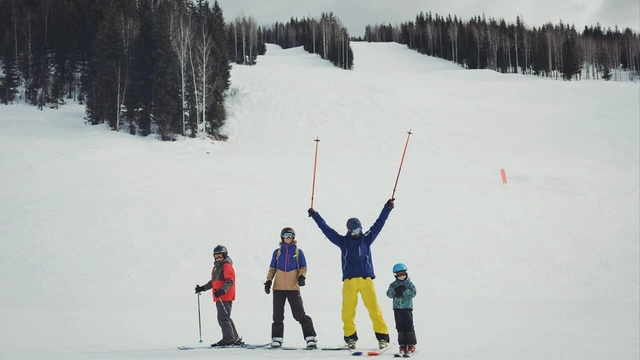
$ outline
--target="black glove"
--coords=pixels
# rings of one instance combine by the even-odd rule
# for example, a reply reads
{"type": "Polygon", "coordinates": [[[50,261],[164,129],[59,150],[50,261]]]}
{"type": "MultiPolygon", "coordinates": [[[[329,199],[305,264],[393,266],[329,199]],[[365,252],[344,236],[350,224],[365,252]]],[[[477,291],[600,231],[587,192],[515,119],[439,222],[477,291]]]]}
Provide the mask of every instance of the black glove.
{"type": "Polygon", "coordinates": [[[308,211],[309,217],[313,217],[313,216],[316,212],[313,208],[309,208],[308,211]]]}
{"type": "Polygon", "coordinates": [[[398,298],[402,297],[403,293],[406,288],[406,286],[404,285],[399,285],[394,289],[395,293],[395,297],[398,298]]]}
{"type": "Polygon", "coordinates": [[[206,290],[204,288],[203,286],[196,285],[195,289],[195,293],[197,294],[206,290]]]}
{"type": "Polygon", "coordinates": [[[271,289],[272,282],[271,280],[267,280],[264,284],[265,288],[264,289],[266,294],[269,294],[271,289]]]}
{"type": "Polygon", "coordinates": [[[393,199],[389,199],[386,203],[386,205],[389,209],[393,209],[394,208],[394,204],[395,198],[391,198],[393,199]]]}
{"type": "Polygon", "coordinates": [[[298,285],[301,287],[305,286],[306,283],[305,282],[306,279],[305,276],[301,275],[298,278],[298,285]]]}
{"type": "Polygon", "coordinates": [[[226,293],[225,292],[225,291],[221,289],[219,289],[214,292],[215,297],[219,298],[226,293]]]}

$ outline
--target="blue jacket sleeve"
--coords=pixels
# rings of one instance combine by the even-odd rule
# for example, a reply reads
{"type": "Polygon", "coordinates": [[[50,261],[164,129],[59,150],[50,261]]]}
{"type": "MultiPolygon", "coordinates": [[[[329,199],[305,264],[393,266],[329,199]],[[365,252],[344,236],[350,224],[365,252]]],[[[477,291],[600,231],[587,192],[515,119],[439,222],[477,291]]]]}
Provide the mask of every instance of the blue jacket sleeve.
{"type": "Polygon", "coordinates": [[[304,253],[301,249],[297,249],[299,250],[298,257],[299,257],[298,260],[299,267],[307,267],[307,264],[306,259],[304,253]]]}
{"type": "Polygon", "coordinates": [[[325,220],[322,218],[318,212],[316,212],[312,217],[320,229],[327,238],[334,244],[340,248],[339,238],[340,240],[340,235],[336,231],[326,224],[325,220]]]}
{"type": "Polygon", "coordinates": [[[276,268],[276,258],[277,250],[274,250],[273,254],[272,255],[271,263],[270,264],[270,268],[276,268]]]}
{"type": "Polygon", "coordinates": [[[372,244],[375,240],[379,234],[383,227],[391,211],[385,203],[385,205],[382,210],[378,218],[372,226],[365,235],[365,240],[368,244],[372,244]]]}

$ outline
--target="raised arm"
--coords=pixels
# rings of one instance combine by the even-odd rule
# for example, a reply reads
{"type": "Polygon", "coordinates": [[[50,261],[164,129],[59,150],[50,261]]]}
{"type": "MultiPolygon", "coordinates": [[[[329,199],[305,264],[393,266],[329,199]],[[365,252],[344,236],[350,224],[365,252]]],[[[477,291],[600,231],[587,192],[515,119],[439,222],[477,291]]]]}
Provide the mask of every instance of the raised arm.
{"type": "Polygon", "coordinates": [[[321,217],[319,213],[314,211],[312,216],[311,216],[325,236],[335,245],[339,247],[340,245],[339,241],[341,236],[332,228],[326,224],[325,220],[321,217]]]}
{"type": "Polygon", "coordinates": [[[378,218],[369,230],[365,234],[365,239],[369,244],[373,243],[379,234],[383,227],[390,213],[393,208],[393,199],[389,199],[385,204],[378,218]]]}

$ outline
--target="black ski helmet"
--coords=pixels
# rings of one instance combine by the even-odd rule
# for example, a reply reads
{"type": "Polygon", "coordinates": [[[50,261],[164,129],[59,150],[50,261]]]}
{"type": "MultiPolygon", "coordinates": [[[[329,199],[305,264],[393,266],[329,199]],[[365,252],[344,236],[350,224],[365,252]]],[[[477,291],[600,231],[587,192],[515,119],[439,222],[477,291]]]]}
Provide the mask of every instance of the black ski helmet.
{"type": "Polygon", "coordinates": [[[357,218],[351,218],[347,220],[346,226],[348,230],[353,231],[357,229],[361,229],[362,228],[360,220],[357,218]]]}
{"type": "Polygon", "coordinates": [[[217,254],[222,254],[224,257],[225,259],[228,255],[228,252],[226,247],[221,245],[218,245],[214,248],[213,253],[214,257],[217,254]]]}
{"type": "Polygon", "coordinates": [[[295,231],[293,228],[289,227],[286,227],[282,229],[280,234],[281,240],[284,240],[284,236],[287,232],[288,233],[293,235],[293,239],[295,239],[295,231]]]}

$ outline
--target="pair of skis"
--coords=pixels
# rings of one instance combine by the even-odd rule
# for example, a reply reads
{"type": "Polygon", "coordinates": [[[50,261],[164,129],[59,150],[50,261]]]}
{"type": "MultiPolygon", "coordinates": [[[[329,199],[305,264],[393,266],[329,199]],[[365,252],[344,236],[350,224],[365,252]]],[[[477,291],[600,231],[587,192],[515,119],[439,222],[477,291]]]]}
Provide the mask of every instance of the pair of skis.
{"type": "Polygon", "coordinates": [[[321,347],[314,349],[310,349],[302,347],[289,347],[283,346],[275,348],[271,348],[271,343],[267,343],[263,344],[246,344],[238,345],[218,346],[214,347],[208,346],[178,346],[177,348],[180,350],[210,349],[234,349],[232,348],[241,349],[254,349],[277,350],[309,350],[307,351],[318,350],[330,351],[339,350],[347,350],[347,346],[333,347],[321,347]]]}
{"type": "Polygon", "coordinates": [[[394,354],[394,357],[399,358],[407,358],[411,357],[416,354],[417,351],[415,351],[412,353],[402,352],[394,354]]]}
{"type": "MultiPolygon", "coordinates": [[[[210,346],[178,346],[177,348],[180,350],[212,349],[250,349],[280,350],[289,351],[299,351],[304,350],[311,351],[315,350],[328,351],[332,351],[349,350],[351,356],[362,356],[366,354],[368,356],[377,356],[382,354],[389,350],[394,345],[390,344],[385,348],[368,351],[363,351],[355,349],[350,349],[346,346],[332,347],[322,347],[315,349],[309,349],[301,347],[288,347],[284,346],[275,348],[271,348],[271,343],[267,343],[263,344],[251,344],[233,345],[212,347],[210,346]]],[[[416,353],[409,354],[405,353],[398,353],[393,355],[396,357],[403,357],[407,358],[416,353]]]]}
{"type": "Polygon", "coordinates": [[[273,350],[299,350],[312,351],[316,350],[327,351],[333,351],[346,350],[347,348],[346,346],[332,347],[316,347],[312,348],[302,347],[292,347],[286,346],[272,347],[268,346],[264,348],[266,349],[273,350]]]}
{"type": "Polygon", "coordinates": [[[180,350],[186,350],[207,349],[230,349],[234,348],[243,349],[256,349],[269,347],[271,343],[261,344],[246,344],[244,343],[240,345],[236,345],[216,346],[215,347],[209,346],[176,346],[180,350]]]}

